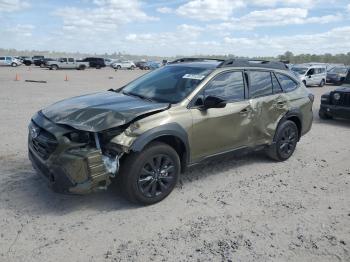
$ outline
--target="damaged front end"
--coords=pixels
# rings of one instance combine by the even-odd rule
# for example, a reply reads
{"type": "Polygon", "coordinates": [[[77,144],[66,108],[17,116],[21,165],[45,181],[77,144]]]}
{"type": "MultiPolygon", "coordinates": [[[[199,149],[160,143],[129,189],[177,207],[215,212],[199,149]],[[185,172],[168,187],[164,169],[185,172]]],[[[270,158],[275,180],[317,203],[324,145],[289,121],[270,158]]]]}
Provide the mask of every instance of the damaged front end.
{"type": "Polygon", "coordinates": [[[68,126],[58,125],[47,118],[39,111],[33,118],[29,126],[28,144],[29,156],[34,168],[48,179],[50,185],[54,191],[64,193],[83,194],[102,189],[106,189],[111,182],[111,178],[115,177],[119,170],[119,162],[124,153],[123,147],[110,142],[111,138],[124,131],[124,127],[115,128],[106,132],[92,132],[77,130],[68,126]]]}

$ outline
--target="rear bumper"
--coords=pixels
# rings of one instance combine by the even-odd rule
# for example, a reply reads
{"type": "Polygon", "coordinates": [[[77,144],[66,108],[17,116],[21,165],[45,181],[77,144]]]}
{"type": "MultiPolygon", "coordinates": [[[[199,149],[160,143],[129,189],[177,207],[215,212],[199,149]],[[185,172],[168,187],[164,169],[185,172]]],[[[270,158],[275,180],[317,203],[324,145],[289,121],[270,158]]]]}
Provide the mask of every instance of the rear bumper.
{"type": "Polygon", "coordinates": [[[333,105],[321,104],[320,109],[320,110],[330,116],[338,118],[343,118],[350,119],[350,107],[339,106],[333,105]]]}

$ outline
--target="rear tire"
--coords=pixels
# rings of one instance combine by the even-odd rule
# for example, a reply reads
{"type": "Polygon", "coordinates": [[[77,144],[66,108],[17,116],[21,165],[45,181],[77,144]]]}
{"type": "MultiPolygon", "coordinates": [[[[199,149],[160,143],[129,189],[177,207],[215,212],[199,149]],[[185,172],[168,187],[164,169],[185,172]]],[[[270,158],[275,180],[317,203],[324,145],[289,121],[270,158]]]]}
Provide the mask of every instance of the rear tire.
{"type": "Polygon", "coordinates": [[[96,65],[96,69],[101,69],[101,66],[100,65],[96,65]]]}
{"type": "Polygon", "coordinates": [[[319,85],[319,87],[324,87],[325,85],[325,81],[326,80],[322,79],[319,85]]]}
{"type": "Polygon", "coordinates": [[[274,144],[270,146],[267,150],[267,155],[271,158],[278,161],[284,161],[290,158],[294,152],[298,141],[299,131],[297,125],[292,121],[288,120],[279,125],[275,135],[274,144]]]}
{"type": "Polygon", "coordinates": [[[180,173],[181,166],[180,163],[180,159],[177,153],[173,148],[166,144],[157,142],[153,142],[146,147],[142,152],[136,153],[132,153],[126,157],[121,164],[120,175],[120,183],[126,197],[130,201],[138,204],[147,205],[154,204],[161,201],[169,195],[176,186],[180,173]]]}
{"type": "Polygon", "coordinates": [[[78,70],[85,70],[86,68],[86,66],[84,65],[80,65],[78,68],[78,70]]]}
{"type": "Polygon", "coordinates": [[[51,65],[50,68],[50,70],[58,70],[59,67],[56,65],[51,65]]]}

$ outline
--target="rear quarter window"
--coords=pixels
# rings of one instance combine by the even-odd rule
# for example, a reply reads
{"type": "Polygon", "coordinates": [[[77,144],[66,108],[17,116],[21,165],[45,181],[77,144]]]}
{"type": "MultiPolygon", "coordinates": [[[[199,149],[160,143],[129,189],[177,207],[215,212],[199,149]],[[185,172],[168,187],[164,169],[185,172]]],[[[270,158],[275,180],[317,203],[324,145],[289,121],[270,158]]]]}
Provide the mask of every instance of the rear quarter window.
{"type": "Polygon", "coordinates": [[[276,73],[276,75],[280,84],[282,88],[285,92],[289,92],[294,90],[298,87],[298,83],[291,78],[285,75],[278,73],[276,73]]]}

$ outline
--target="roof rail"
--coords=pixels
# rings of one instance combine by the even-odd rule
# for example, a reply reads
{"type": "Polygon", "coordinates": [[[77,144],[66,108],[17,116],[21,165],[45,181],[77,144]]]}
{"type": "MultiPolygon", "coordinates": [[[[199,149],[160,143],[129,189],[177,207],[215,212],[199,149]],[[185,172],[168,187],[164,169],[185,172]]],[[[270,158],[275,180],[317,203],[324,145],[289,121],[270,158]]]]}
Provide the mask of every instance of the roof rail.
{"type": "Polygon", "coordinates": [[[282,62],[265,60],[251,59],[230,59],[223,61],[219,66],[218,64],[218,68],[227,67],[254,67],[269,68],[283,70],[288,70],[288,68],[286,64],[282,62]]]}
{"type": "Polygon", "coordinates": [[[210,61],[215,61],[222,62],[226,61],[223,59],[207,58],[198,58],[188,57],[184,57],[186,58],[181,58],[174,60],[168,63],[171,64],[181,63],[188,62],[193,62],[210,61]]]}

